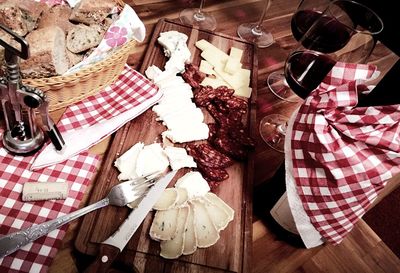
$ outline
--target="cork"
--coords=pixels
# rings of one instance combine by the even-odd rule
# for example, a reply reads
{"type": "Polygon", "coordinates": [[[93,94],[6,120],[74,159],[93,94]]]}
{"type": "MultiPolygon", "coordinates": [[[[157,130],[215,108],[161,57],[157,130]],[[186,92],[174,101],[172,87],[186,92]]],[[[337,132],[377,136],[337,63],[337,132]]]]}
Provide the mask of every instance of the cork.
{"type": "Polygon", "coordinates": [[[22,196],[22,201],[38,201],[43,200],[62,199],[66,199],[68,195],[69,190],[69,186],[67,182],[26,182],[23,187],[22,196]]]}

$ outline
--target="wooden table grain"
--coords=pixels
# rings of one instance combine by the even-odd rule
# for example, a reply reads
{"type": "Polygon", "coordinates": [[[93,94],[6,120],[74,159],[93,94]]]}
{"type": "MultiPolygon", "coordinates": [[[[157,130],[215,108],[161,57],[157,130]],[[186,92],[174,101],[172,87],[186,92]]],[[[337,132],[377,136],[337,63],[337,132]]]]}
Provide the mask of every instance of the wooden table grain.
{"type": "MultiPolygon", "coordinates": [[[[257,87],[258,91],[257,104],[257,124],[263,116],[273,113],[277,113],[289,116],[299,104],[281,101],[271,93],[266,85],[266,79],[269,73],[281,69],[289,50],[296,42],[291,34],[290,25],[290,19],[300,0],[274,0],[267,14],[263,26],[274,34],[275,43],[269,47],[258,50],[258,80],[257,87]]],[[[138,45],[128,60],[128,64],[137,70],[141,66],[151,35],[156,24],[161,18],[177,19],[181,10],[189,6],[198,7],[200,1],[184,0],[175,1],[159,0],[125,0],[125,2],[133,7],[145,24],[146,28],[146,39],[138,45]]],[[[222,1],[208,0],[205,4],[204,10],[212,13],[216,18],[218,25],[216,31],[232,36],[236,36],[236,29],[240,23],[255,21],[259,18],[263,5],[263,1],[249,0],[222,1]]],[[[79,272],[80,256],[74,248],[75,239],[81,221],[77,220],[70,224],[61,246],[49,269],[50,273],[61,273],[79,272]]],[[[277,168],[283,161],[283,154],[270,149],[263,141],[258,134],[256,140],[254,182],[255,186],[259,185],[271,177],[277,168]]],[[[276,242],[272,244],[265,244],[271,262],[281,264],[275,268],[298,261],[319,249],[309,251],[305,250],[292,251],[286,254],[279,250],[280,244],[276,242]]],[[[398,59],[396,55],[379,42],[371,57],[371,61],[377,65],[382,72],[381,77],[391,68],[398,59]]],[[[95,153],[103,156],[109,147],[110,137],[90,149],[95,153]]],[[[396,177],[386,188],[380,199],[398,186],[400,180],[396,177]]],[[[93,188],[93,182],[88,188],[80,206],[85,206],[93,188]]],[[[55,118],[60,117],[62,112],[51,113],[55,118]]]]}

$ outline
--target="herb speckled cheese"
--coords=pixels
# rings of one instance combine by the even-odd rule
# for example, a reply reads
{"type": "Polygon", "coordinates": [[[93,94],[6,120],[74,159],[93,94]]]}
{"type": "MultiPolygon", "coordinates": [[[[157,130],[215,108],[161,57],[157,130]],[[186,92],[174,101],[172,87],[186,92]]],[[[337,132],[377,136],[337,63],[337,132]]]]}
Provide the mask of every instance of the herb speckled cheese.
{"type": "Polygon", "coordinates": [[[175,235],[177,228],[177,224],[178,218],[179,208],[173,208],[168,210],[161,210],[156,212],[150,229],[150,235],[152,239],[157,240],[171,240],[175,235]]]}
{"type": "Polygon", "coordinates": [[[193,204],[194,216],[194,227],[197,240],[197,246],[203,248],[208,247],[216,243],[220,237],[217,229],[211,219],[211,218],[202,202],[198,200],[189,201],[193,204]]]}
{"type": "Polygon", "coordinates": [[[160,254],[163,258],[172,259],[177,258],[183,254],[185,233],[189,211],[189,207],[185,206],[180,208],[178,213],[177,226],[175,236],[171,240],[161,241],[160,244],[161,251],[160,254]]]}

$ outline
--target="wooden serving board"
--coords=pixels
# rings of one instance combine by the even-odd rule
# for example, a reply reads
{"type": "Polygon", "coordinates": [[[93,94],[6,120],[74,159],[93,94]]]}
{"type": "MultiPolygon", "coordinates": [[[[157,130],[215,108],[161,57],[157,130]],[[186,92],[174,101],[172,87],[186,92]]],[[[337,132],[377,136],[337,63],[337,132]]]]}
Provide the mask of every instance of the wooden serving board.
{"type": "MultiPolygon", "coordinates": [[[[183,256],[174,260],[168,260],[159,256],[160,249],[159,242],[150,239],[148,233],[153,217],[153,211],[149,214],[123,251],[119,256],[118,261],[130,267],[135,266],[139,272],[250,272],[250,267],[252,220],[252,205],[253,157],[251,153],[246,162],[238,162],[228,168],[229,179],[222,181],[215,193],[235,210],[234,220],[221,232],[219,241],[214,245],[208,248],[198,249],[193,255],[183,256]]],[[[163,68],[167,59],[163,53],[163,49],[157,42],[160,33],[171,30],[175,30],[188,35],[188,46],[192,54],[192,63],[199,65],[201,59],[199,50],[194,46],[195,42],[201,39],[207,40],[228,54],[232,46],[245,50],[242,60],[243,68],[252,69],[251,82],[253,93],[249,103],[249,108],[247,119],[249,134],[254,137],[255,129],[257,66],[257,60],[256,47],[252,44],[244,42],[237,38],[192,28],[169,20],[161,20],[156,26],[140,71],[144,74],[145,69],[153,64],[163,68]]],[[[139,141],[150,144],[156,141],[161,142],[160,133],[167,128],[155,120],[156,116],[153,111],[148,110],[116,132],[104,161],[97,180],[94,184],[89,204],[99,200],[106,195],[111,187],[118,183],[118,171],[114,166],[114,160],[139,141]]],[[[85,215],[75,242],[76,249],[84,254],[95,256],[97,252],[99,243],[103,241],[116,231],[128,215],[130,209],[110,206],[85,215]]],[[[174,185],[176,179],[184,174],[185,170],[180,170],[170,186],[174,185]]],[[[213,121],[208,113],[203,109],[207,121],[213,121]]]]}

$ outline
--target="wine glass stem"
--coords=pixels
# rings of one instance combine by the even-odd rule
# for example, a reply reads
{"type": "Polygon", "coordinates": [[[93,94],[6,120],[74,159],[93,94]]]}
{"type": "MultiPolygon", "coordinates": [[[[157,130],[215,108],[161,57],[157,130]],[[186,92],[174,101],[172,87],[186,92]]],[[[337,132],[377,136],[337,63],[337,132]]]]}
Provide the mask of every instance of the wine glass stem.
{"type": "Polygon", "coordinates": [[[271,2],[271,0],[266,0],[265,3],[262,13],[258,22],[254,28],[252,30],[253,34],[256,35],[262,35],[262,31],[261,27],[262,23],[264,20],[266,13],[270,6],[271,2]]]}
{"type": "Polygon", "coordinates": [[[194,14],[194,19],[197,21],[201,21],[205,20],[205,17],[202,11],[203,10],[204,2],[206,0],[201,0],[200,3],[199,9],[194,14]]]}

